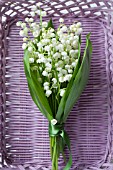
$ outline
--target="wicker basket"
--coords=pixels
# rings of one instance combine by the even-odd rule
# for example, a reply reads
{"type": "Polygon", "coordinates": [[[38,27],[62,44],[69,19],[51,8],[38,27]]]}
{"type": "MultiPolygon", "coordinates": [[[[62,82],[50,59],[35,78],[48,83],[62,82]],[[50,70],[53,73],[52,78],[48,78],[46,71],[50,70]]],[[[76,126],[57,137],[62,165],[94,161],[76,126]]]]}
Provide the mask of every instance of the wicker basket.
{"type": "MultiPolygon", "coordinates": [[[[57,27],[59,17],[63,16],[67,25],[71,24],[75,20],[82,22],[84,30],[82,37],[83,46],[82,49],[84,49],[85,43],[85,37],[88,32],[91,32],[91,38],[93,45],[93,54],[89,82],[78,102],[73,109],[67,121],[66,128],[71,140],[71,144],[73,160],[72,170],[113,170],[112,157],[113,157],[112,150],[112,143],[113,103],[113,35],[113,0],[53,0],[42,0],[41,8],[46,10],[48,14],[44,19],[47,20],[52,17],[55,25],[57,27]]],[[[17,28],[15,23],[19,20],[23,20],[26,15],[29,15],[30,8],[37,0],[26,0],[22,1],[17,0],[4,0],[0,2],[0,121],[0,135],[1,169],[36,170],[51,170],[51,164],[49,152],[49,148],[48,125],[47,121],[37,109],[30,96],[27,87],[27,85],[23,69],[23,52],[21,48],[22,40],[19,36],[19,29],[17,28]]],[[[59,161],[59,170],[63,170],[63,163],[62,158],[59,161]]],[[[68,157],[67,150],[66,153],[68,157]]]]}

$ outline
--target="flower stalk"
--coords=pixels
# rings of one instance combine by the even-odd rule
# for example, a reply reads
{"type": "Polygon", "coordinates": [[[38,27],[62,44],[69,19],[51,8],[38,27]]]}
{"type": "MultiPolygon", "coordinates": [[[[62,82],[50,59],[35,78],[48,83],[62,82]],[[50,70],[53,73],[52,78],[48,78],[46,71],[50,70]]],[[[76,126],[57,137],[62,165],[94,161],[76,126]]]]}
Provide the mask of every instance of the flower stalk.
{"type": "Polygon", "coordinates": [[[57,142],[57,138],[55,135],[54,137],[50,137],[51,139],[50,140],[52,141],[50,145],[51,151],[52,167],[52,170],[58,170],[58,149],[57,142]]]}

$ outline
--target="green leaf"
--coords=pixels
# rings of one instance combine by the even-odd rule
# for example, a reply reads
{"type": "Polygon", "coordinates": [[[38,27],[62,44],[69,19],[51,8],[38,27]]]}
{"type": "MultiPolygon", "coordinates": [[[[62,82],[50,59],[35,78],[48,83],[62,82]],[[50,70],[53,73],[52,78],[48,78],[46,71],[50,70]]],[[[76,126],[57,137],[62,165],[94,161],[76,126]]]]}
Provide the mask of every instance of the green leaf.
{"type": "Polygon", "coordinates": [[[24,68],[25,74],[29,75],[30,76],[31,76],[30,71],[29,57],[30,55],[27,49],[26,51],[25,49],[24,54],[24,68]]]}
{"type": "Polygon", "coordinates": [[[56,116],[56,118],[60,124],[62,122],[62,118],[64,111],[66,101],[70,93],[71,89],[72,86],[76,75],[77,74],[81,64],[80,61],[80,57],[81,49],[80,51],[81,41],[81,37],[79,37],[79,43],[78,52],[79,50],[78,57],[78,61],[76,66],[72,77],[69,83],[68,84],[68,85],[66,89],[65,93],[60,102],[56,116]]]}
{"type": "Polygon", "coordinates": [[[31,71],[29,63],[29,58],[30,54],[28,50],[25,51],[24,60],[24,68],[27,80],[30,93],[33,100],[37,106],[44,115],[49,121],[52,119],[53,119],[51,110],[47,99],[41,86],[37,79],[36,74],[35,76],[36,72],[32,71],[31,71]]]}
{"type": "Polygon", "coordinates": [[[54,28],[54,26],[51,18],[48,23],[48,27],[47,25],[46,29],[51,28],[55,29],[54,28]]]}
{"type": "Polygon", "coordinates": [[[32,87],[32,86],[29,85],[29,82],[28,85],[31,96],[34,102],[42,113],[43,111],[40,107],[39,103],[37,101],[36,93],[35,92],[32,87]]]}
{"type": "Polygon", "coordinates": [[[77,74],[73,83],[73,85],[71,89],[70,93],[67,99],[65,106],[63,118],[63,122],[65,122],[67,118],[69,113],[76,102],[80,96],[84,89],[87,83],[89,77],[90,69],[91,58],[92,52],[92,44],[89,38],[90,38],[90,34],[88,34],[87,37],[86,43],[86,47],[85,49],[83,58],[81,66],[77,74]]]}

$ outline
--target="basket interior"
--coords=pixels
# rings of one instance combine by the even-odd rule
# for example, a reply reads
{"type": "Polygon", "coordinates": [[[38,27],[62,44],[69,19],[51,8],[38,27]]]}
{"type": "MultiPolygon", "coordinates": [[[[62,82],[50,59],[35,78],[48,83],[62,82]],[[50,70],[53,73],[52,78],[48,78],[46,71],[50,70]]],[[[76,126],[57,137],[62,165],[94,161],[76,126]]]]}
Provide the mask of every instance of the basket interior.
{"type": "MultiPolygon", "coordinates": [[[[66,124],[66,129],[69,135],[71,140],[71,144],[73,159],[73,167],[78,166],[89,166],[103,160],[106,153],[107,140],[108,130],[108,121],[109,113],[108,109],[109,105],[108,98],[108,79],[107,72],[109,71],[106,63],[107,57],[105,53],[105,33],[103,25],[99,21],[91,19],[83,18],[69,18],[71,17],[65,19],[66,24],[68,25],[77,20],[82,22],[83,27],[84,31],[82,37],[82,53],[85,46],[85,38],[87,33],[91,32],[91,38],[93,46],[93,52],[91,68],[89,82],[87,86],[82,95],[70,114],[66,124]]],[[[6,157],[11,164],[16,165],[25,163],[31,161],[35,160],[38,162],[42,161],[46,162],[50,162],[49,148],[48,125],[47,121],[38,110],[30,97],[24,73],[23,64],[23,52],[21,47],[22,43],[22,39],[19,35],[19,30],[14,23],[10,28],[7,40],[6,70],[5,78],[6,80],[5,87],[6,85],[6,123],[5,127],[6,157]]],[[[58,21],[58,17],[53,17],[53,22],[57,28],[58,21]]],[[[59,163],[62,164],[62,159],[60,159],[59,163]]]]}

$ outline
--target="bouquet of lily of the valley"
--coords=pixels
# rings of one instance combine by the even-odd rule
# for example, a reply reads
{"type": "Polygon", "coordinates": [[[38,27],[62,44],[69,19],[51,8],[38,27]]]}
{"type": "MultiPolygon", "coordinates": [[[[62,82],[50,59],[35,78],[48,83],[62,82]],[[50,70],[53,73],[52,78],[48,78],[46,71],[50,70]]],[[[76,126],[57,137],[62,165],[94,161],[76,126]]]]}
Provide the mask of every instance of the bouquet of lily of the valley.
{"type": "Polygon", "coordinates": [[[51,18],[49,22],[43,22],[42,18],[46,15],[46,12],[41,10],[40,3],[37,3],[36,6],[32,6],[31,13],[31,17],[25,18],[25,22],[18,21],[16,26],[21,26],[20,34],[23,38],[24,43],[23,43],[22,47],[24,50],[24,67],[29,89],[31,95],[33,100],[44,116],[48,119],[49,125],[50,148],[52,163],[52,170],[58,170],[58,159],[61,153],[62,154],[66,165],[64,170],[69,170],[72,164],[72,160],[70,142],[69,137],[64,129],[64,125],[69,114],[73,106],[76,102],[81,94],[88,80],[90,69],[90,64],[92,51],[92,47],[90,39],[90,34],[87,35],[86,40],[86,46],[84,52],[83,57],[81,57],[81,38],[82,28],[80,22],[76,22],[69,26],[64,25],[64,19],[62,18],[59,19],[59,28],[55,29],[51,18]],[[69,150],[70,154],[69,159],[66,163],[66,159],[64,151],[65,146],[67,146],[69,150]],[[35,15],[40,15],[40,22],[38,23],[33,20],[35,15]]]}

